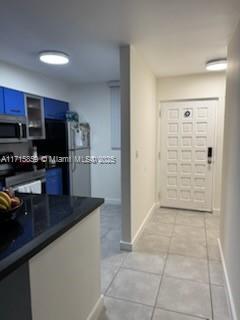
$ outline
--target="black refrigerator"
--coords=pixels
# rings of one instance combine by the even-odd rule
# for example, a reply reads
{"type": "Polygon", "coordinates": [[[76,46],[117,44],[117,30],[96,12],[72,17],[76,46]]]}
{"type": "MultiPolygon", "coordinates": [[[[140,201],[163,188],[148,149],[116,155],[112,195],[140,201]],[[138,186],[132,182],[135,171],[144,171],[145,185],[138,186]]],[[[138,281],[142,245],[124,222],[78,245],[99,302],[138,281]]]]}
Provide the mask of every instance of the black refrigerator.
{"type": "MultiPolygon", "coordinates": [[[[57,120],[53,120],[47,119],[45,121],[46,139],[42,140],[38,140],[33,143],[37,147],[38,155],[47,155],[53,157],[68,157],[68,134],[66,121],[57,120]]],[[[62,168],[63,186],[63,194],[67,195],[70,193],[69,182],[69,163],[65,161],[66,162],[60,162],[56,163],[56,167],[62,168]]]]}

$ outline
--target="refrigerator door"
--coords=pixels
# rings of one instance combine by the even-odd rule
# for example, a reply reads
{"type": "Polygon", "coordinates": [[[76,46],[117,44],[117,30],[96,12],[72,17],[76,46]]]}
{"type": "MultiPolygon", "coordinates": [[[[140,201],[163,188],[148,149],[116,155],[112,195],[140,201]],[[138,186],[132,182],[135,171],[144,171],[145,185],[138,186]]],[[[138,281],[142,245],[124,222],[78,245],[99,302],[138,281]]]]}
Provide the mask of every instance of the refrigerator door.
{"type": "Polygon", "coordinates": [[[72,162],[70,166],[70,173],[71,191],[71,195],[73,196],[77,196],[90,197],[91,195],[91,168],[90,170],[91,165],[89,164],[82,163],[76,162],[76,159],[79,159],[90,155],[90,149],[76,149],[78,150],[70,151],[70,156],[72,156],[72,162]]]}

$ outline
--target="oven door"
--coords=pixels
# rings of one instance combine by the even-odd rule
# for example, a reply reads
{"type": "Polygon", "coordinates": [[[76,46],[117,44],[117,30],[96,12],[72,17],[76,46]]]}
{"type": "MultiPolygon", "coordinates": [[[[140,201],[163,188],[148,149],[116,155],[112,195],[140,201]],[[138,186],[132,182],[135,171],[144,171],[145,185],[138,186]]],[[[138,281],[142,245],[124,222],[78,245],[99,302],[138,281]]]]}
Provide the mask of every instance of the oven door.
{"type": "Polygon", "coordinates": [[[22,142],[27,141],[26,119],[23,117],[19,117],[1,116],[0,119],[0,143],[11,143],[22,142]]]}

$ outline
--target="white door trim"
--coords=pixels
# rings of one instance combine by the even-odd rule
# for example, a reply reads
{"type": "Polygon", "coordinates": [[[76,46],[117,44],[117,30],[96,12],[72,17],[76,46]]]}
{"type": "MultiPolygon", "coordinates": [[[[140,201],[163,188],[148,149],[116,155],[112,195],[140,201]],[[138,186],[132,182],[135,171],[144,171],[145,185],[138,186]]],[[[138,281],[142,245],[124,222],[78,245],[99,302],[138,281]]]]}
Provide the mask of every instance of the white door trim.
{"type": "MultiPolygon", "coordinates": [[[[215,114],[215,128],[219,127],[218,126],[218,112],[219,106],[221,102],[221,98],[219,97],[208,97],[210,98],[205,97],[207,98],[179,99],[175,99],[159,100],[158,104],[157,117],[158,117],[157,122],[157,152],[156,156],[157,162],[157,173],[156,190],[157,190],[156,194],[156,198],[159,205],[160,207],[161,205],[161,141],[161,115],[161,104],[163,103],[174,102],[197,101],[215,101],[217,102],[217,106],[215,114]]],[[[220,146],[218,144],[217,134],[217,130],[215,130],[214,135],[214,144],[213,167],[213,180],[212,191],[213,193],[211,207],[212,212],[219,212],[220,208],[215,208],[214,205],[214,201],[216,189],[216,180],[217,172],[215,162],[216,164],[216,159],[217,151],[220,146]]]]}

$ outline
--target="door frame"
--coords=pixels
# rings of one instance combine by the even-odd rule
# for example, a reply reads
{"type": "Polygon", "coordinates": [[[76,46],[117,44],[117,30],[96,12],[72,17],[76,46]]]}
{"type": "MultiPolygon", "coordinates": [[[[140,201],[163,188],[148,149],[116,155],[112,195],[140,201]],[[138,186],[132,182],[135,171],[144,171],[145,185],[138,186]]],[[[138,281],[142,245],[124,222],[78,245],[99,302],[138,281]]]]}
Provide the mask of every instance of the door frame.
{"type": "Polygon", "coordinates": [[[216,190],[216,179],[217,175],[216,164],[216,157],[218,153],[218,149],[220,148],[218,138],[217,140],[218,132],[218,111],[220,103],[223,103],[219,97],[210,97],[208,98],[197,98],[189,99],[191,98],[183,99],[175,99],[159,100],[157,110],[157,153],[156,157],[157,161],[157,178],[156,185],[157,183],[156,190],[157,190],[156,195],[157,203],[158,207],[161,207],[161,151],[162,153],[161,147],[162,143],[161,128],[161,123],[162,119],[161,114],[161,104],[164,103],[174,102],[197,101],[216,101],[217,105],[215,112],[215,123],[214,142],[213,163],[212,161],[213,169],[213,173],[212,180],[213,178],[212,190],[211,213],[217,213],[221,208],[214,208],[214,202],[216,190]]]}

